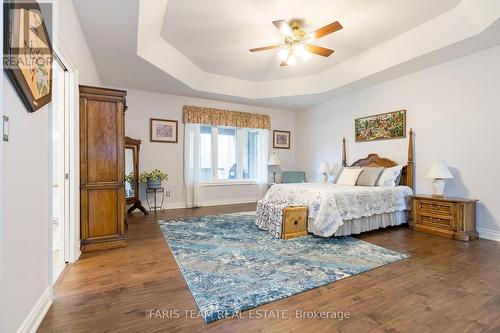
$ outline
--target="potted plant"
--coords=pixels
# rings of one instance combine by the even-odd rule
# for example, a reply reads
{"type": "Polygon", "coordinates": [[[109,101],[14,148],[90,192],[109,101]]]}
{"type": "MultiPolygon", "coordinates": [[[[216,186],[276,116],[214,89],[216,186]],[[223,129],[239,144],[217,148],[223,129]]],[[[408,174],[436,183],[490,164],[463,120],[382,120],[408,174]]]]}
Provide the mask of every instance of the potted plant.
{"type": "Polygon", "coordinates": [[[147,188],[161,188],[162,186],[162,181],[164,181],[168,180],[168,175],[165,173],[157,169],[154,169],[156,170],[143,172],[139,177],[139,181],[147,183],[147,188]]]}
{"type": "Polygon", "coordinates": [[[125,175],[125,181],[131,184],[133,184],[134,179],[134,175],[133,172],[128,173],[130,174],[125,175]]]}

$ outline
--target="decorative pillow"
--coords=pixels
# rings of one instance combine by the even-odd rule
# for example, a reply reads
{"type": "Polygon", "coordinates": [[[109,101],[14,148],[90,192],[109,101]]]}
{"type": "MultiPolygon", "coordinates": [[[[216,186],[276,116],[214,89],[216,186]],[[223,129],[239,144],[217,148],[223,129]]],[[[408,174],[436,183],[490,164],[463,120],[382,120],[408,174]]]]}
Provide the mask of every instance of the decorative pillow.
{"type": "Polygon", "coordinates": [[[382,167],[364,167],[357,181],[356,185],[361,186],[375,186],[384,168],[382,167]]]}
{"type": "Polygon", "coordinates": [[[376,186],[396,186],[396,181],[399,176],[400,176],[403,166],[399,165],[394,167],[384,169],[381,174],[376,184],[376,186]]]}
{"type": "Polygon", "coordinates": [[[359,176],[363,170],[364,169],[358,168],[344,168],[337,182],[337,184],[342,185],[349,185],[354,186],[359,176]]]}
{"type": "Polygon", "coordinates": [[[337,183],[344,169],[348,168],[353,169],[358,169],[361,167],[355,166],[351,167],[341,167],[338,173],[335,177],[333,181],[333,183],[337,183]]]}

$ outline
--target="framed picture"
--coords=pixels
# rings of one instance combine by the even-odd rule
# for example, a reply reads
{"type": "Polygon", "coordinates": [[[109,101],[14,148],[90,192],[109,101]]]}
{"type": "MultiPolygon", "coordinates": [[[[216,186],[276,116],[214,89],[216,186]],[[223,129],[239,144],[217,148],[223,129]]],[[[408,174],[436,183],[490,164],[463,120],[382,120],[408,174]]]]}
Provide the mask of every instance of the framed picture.
{"type": "MultiPolygon", "coordinates": [[[[52,68],[53,52],[48,31],[47,24],[51,29],[51,7],[44,11],[44,17],[38,3],[34,1],[4,1],[4,69],[23,103],[29,112],[35,112],[51,101],[52,87],[52,68]]],[[[52,4],[43,3],[42,6],[52,6],[52,4]]]]}
{"type": "Polygon", "coordinates": [[[290,149],[290,135],[291,137],[290,131],[273,130],[273,148],[286,149],[290,149]]]}
{"type": "Polygon", "coordinates": [[[178,143],[178,121],[174,120],[170,120],[150,118],[150,141],[153,142],[178,143]]]}
{"type": "Polygon", "coordinates": [[[384,113],[366,117],[355,119],[355,141],[359,142],[380,140],[402,138],[406,138],[406,110],[399,110],[392,112],[384,113]]]}

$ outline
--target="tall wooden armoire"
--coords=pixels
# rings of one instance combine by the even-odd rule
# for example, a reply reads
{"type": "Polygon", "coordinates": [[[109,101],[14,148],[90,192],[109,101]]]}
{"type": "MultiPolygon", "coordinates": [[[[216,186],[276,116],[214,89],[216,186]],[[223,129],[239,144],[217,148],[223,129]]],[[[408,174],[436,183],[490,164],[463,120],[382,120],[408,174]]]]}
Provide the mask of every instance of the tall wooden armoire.
{"type": "Polygon", "coordinates": [[[125,205],[124,182],[124,114],[126,107],[126,91],[86,86],[80,86],[80,157],[81,225],[81,252],[86,252],[126,246],[124,217],[125,205]]]}

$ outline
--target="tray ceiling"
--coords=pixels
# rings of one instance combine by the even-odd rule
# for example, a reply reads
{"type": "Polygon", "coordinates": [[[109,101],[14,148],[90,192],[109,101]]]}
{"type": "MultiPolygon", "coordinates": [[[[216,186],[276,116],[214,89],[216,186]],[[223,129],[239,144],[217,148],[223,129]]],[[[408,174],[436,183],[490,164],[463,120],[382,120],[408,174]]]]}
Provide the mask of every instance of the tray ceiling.
{"type": "Polygon", "coordinates": [[[252,81],[263,81],[305,76],[318,74],[377,45],[417,26],[457,6],[460,0],[426,0],[412,1],[390,0],[317,0],[313,1],[295,0],[261,1],[235,0],[201,1],[196,0],[169,0],[161,32],[161,36],[204,71],[217,74],[252,81]],[[299,63],[295,66],[279,67],[280,61],[277,56],[278,50],[273,50],[251,54],[249,48],[275,44],[281,44],[283,40],[278,30],[272,25],[272,21],[282,19],[288,21],[293,18],[298,18],[304,21],[304,31],[309,32],[337,20],[343,25],[344,29],[319,40],[315,44],[334,49],[335,53],[327,58],[314,56],[306,63],[299,63]]]}
{"type": "Polygon", "coordinates": [[[480,7],[477,0],[410,0],[335,0],[298,1],[230,0],[206,1],[180,0],[73,0],[78,17],[104,84],[121,87],[290,109],[301,109],[347,92],[375,84],[500,44],[500,0],[481,0],[480,7]],[[250,53],[247,49],[281,41],[280,35],[271,22],[277,19],[298,18],[305,19],[305,31],[311,31],[338,19],[345,29],[319,40],[316,44],[334,49],[336,53],[329,58],[315,57],[308,62],[291,67],[280,67],[276,51],[250,53]]]}

